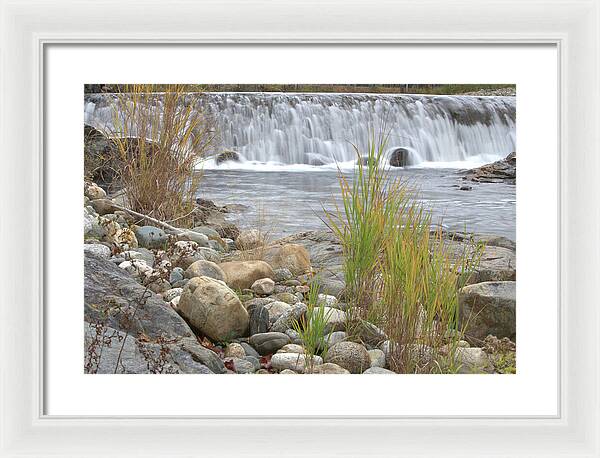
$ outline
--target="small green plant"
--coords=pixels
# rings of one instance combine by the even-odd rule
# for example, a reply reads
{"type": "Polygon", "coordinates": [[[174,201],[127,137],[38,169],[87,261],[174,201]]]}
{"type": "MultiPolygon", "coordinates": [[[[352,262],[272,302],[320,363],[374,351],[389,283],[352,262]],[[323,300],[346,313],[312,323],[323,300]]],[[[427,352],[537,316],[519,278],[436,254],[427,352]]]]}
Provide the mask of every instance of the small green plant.
{"type": "Polygon", "coordinates": [[[319,352],[324,359],[328,349],[327,342],[324,336],[328,323],[329,315],[324,306],[318,304],[318,298],[320,286],[319,282],[314,278],[308,291],[307,304],[307,311],[303,317],[293,322],[293,328],[298,334],[305,351],[305,368],[307,372],[313,372],[315,357],[319,352]]]}

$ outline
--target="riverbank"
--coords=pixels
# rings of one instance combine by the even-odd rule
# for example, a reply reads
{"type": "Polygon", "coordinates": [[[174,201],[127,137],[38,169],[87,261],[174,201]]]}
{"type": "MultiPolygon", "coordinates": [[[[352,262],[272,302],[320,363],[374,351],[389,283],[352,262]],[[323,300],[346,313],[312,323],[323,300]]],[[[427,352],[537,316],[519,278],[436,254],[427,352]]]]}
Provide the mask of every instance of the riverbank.
{"type": "MultiPolygon", "coordinates": [[[[390,373],[389,358],[395,347],[383,330],[365,321],[359,331],[348,334],[347,324],[352,298],[345,297],[342,248],[332,233],[325,231],[304,231],[276,240],[266,240],[259,227],[240,229],[227,218],[242,208],[235,205],[222,206],[199,198],[194,215],[196,226],[189,231],[141,218],[126,209],[121,201],[109,198],[102,188],[88,183],[84,196],[85,332],[85,371],[89,373],[218,373],[222,374],[349,373],[377,374],[390,373]],[[326,312],[322,332],[328,351],[320,350],[313,356],[297,324],[307,322],[307,313],[316,305],[326,312]],[[312,296],[311,285],[319,286],[319,297],[312,296]]],[[[416,343],[413,349],[427,366],[437,364],[443,372],[478,373],[515,372],[515,324],[516,248],[514,242],[504,237],[445,232],[444,239],[450,252],[459,253],[466,238],[485,244],[478,267],[460,294],[461,315],[473,317],[459,347],[450,352],[459,359],[451,364],[444,358],[451,350],[438,348],[435,352],[424,343],[416,343]]]]}

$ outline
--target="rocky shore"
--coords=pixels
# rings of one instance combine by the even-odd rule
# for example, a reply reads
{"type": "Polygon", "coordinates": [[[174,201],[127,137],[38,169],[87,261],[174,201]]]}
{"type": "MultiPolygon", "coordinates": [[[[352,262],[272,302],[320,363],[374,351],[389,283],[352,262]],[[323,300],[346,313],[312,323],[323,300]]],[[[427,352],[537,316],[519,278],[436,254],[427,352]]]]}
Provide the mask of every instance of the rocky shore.
{"type": "MultiPolygon", "coordinates": [[[[227,220],[228,213],[236,211],[236,206],[221,207],[210,201],[197,200],[194,229],[179,229],[137,216],[95,184],[87,183],[84,192],[84,255],[85,277],[84,302],[85,355],[84,368],[86,373],[306,374],[393,374],[387,362],[390,343],[385,333],[368,322],[358,341],[347,339],[345,324],[349,306],[344,295],[342,248],[331,232],[323,231],[303,232],[266,244],[257,230],[241,231],[227,220]],[[306,316],[310,282],[318,279],[321,291],[317,302],[328,311],[324,335],[329,348],[324,358],[316,355],[309,365],[306,349],[293,324],[306,316]]],[[[447,232],[444,237],[449,247],[458,253],[465,238],[472,237],[486,245],[478,269],[460,293],[461,316],[470,318],[466,334],[457,353],[460,373],[515,372],[515,331],[516,259],[514,242],[502,237],[447,232]]]]}
{"type": "Polygon", "coordinates": [[[468,171],[462,179],[483,183],[499,183],[516,184],[516,153],[512,151],[506,158],[468,171]]]}

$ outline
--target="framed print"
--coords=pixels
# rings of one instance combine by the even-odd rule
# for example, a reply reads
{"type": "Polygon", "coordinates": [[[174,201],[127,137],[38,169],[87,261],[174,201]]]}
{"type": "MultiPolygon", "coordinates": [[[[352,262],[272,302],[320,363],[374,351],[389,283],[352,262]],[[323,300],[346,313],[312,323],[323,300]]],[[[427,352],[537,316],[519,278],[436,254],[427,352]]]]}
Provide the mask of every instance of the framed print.
{"type": "Polygon", "coordinates": [[[598,456],[598,312],[596,308],[599,213],[594,211],[598,165],[598,3],[586,1],[542,5],[531,0],[511,7],[494,2],[442,3],[323,3],[319,15],[311,3],[174,2],[169,8],[148,1],[103,5],[59,2],[43,6],[27,2],[3,2],[2,215],[9,215],[2,234],[7,262],[2,265],[2,455],[88,455],[97,452],[100,437],[112,438],[102,454],[195,455],[317,455],[598,456]]]}

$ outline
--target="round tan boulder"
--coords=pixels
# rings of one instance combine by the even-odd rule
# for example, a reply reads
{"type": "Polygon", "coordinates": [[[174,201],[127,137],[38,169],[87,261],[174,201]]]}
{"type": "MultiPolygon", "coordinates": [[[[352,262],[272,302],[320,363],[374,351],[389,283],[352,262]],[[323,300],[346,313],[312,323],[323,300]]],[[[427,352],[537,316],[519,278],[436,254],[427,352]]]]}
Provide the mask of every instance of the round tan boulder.
{"type": "Polygon", "coordinates": [[[232,288],[241,290],[245,289],[249,289],[256,280],[264,278],[268,278],[272,279],[274,276],[274,272],[270,265],[263,261],[233,261],[220,264],[220,268],[225,272],[226,283],[232,288]]]}
{"type": "Polygon", "coordinates": [[[268,295],[273,293],[275,285],[275,283],[272,279],[268,278],[264,278],[255,281],[252,285],[251,289],[255,294],[262,295],[268,295]]]}
{"type": "Polygon", "coordinates": [[[213,341],[224,341],[243,336],[247,333],[249,322],[248,313],[234,292],[222,282],[206,276],[192,278],[185,286],[178,305],[178,310],[190,323],[213,341]]]}
{"type": "Polygon", "coordinates": [[[265,260],[275,269],[287,269],[294,275],[300,275],[311,272],[311,268],[310,255],[304,246],[297,244],[286,244],[282,245],[277,245],[267,248],[265,255],[265,260]]]}
{"type": "Polygon", "coordinates": [[[324,362],[337,364],[350,372],[354,374],[359,374],[371,367],[371,359],[369,353],[363,345],[353,342],[347,341],[343,341],[332,346],[328,351],[324,362]]]}

